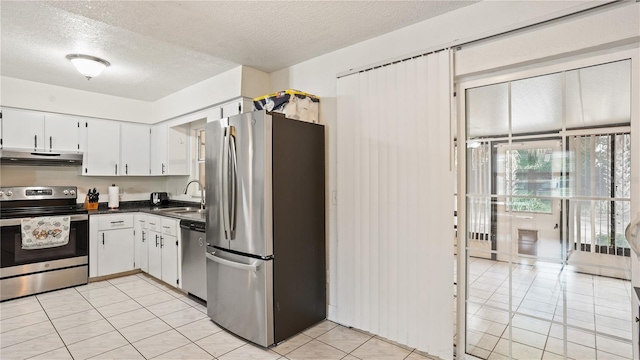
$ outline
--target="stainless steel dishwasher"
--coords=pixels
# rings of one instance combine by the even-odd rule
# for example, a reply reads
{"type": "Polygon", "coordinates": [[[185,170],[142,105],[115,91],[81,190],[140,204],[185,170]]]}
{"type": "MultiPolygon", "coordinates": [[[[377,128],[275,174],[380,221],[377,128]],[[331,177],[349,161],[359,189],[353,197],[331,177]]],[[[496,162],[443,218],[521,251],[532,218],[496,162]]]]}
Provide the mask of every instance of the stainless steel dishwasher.
{"type": "Polygon", "coordinates": [[[182,288],[189,293],[201,299],[206,301],[207,294],[206,281],[206,226],[205,222],[190,220],[181,220],[180,224],[182,240],[182,288]]]}

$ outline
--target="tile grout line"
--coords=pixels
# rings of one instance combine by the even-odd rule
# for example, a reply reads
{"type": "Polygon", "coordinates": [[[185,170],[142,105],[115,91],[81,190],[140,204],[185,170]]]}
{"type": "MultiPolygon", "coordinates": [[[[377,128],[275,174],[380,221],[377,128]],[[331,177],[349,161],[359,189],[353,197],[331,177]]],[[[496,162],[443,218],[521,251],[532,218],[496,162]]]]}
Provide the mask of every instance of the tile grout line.
{"type": "MultiPolygon", "coordinates": [[[[186,338],[189,340],[189,343],[174,349],[169,350],[163,353],[156,355],[155,357],[162,355],[188,345],[193,344],[202,350],[206,353],[210,355],[215,359],[216,357],[208,352],[200,346],[194,341],[193,341],[185,336],[175,327],[165,321],[159,316],[151,312],[155,317],[167,325],[170,329],[160,333],[143,338],[140,339],[135,342],[140,341],[168,332],[172,330],[176,331],[177,333],[186,338]]],[[[180,298],[174,297],[174,299],[159,303],[150,305],[151,306],[156,305],[175,300],[179,300],[188,305],[190,309],[195,309],[193,310],[200,311],[190,304],[181,300],[180,298]]],[[[204,320],[202,319],[198,319],[181,325],[179,327],[188,325],[198,321],[204,320]]],[[[135,299],[130,297],[133,301],[139,304],[144,309],[148,311],[147,307],[141,304],[135,299]]],[[[168,315],[185,310],[186,309],[181,309],[183,310],[179,310],[163,315],[164,316],[168,315]]],[[[131,345],[139,352],[139,351],[123,334],[123,336],[129,343],[131,345]]],[[[163,292],[166,292],[173,291],[172,289],[159,289],[163,292]]],[[[139,323],[133,324],[129,326],[133,326],[150,320],[146,320],[139,323]]],[[[142,357],[146,359],[146,357],[145,356],[141,354],[142,357]]],[[[237,349],[238,348],[234,348],[232,351],[237,349]]],[[[112,286],[117,286],[112,284],[112,286]]],[[[174,295],[170,294],[168,294],[172,296],[174,295]]],[[[213,335],[212,333],[211,335],[207,335],[209,336],[213,335]]],[[[119,331],[118,329],[115,330],[119,331]]]]}
{"type": "MultiPolygon", "coordinates": [[[[33,295],[36,300],[41,307],[47,318],[49,322],[54,329],[56,334],[62,343],[65,349],[69,354],[73,359],[73,357],[70,352],[63,340],[58,330],[53,323],[49,315],[40,301],[40,299],[35,295],[33,295]]],[[[31,357],[29,358],[33,358],[33,357],[42,355],[51,351],[53,351],[63,348],[61,347],[55,349],[38,354],[31,357]]],[[[43,335],[46,336],[48,335],[43,335]]]]}
{"type": "MultiPolygon", "coordinates": [[[[127,341],[128,345],[130,345],[145,359],[146,359],[133,344],[131,344],[128,340],[109,320],[87,299],[87,302],[91,305],[93,309],[97,311],[108,324],[113,327],[114,330],[123,338],[127,341]]],[[[87,359],[94,358],[101,355],[120,348],[127,346],[127,343],[125,345],[108,350],[94,355],[87,359]]],[[[112,283],[106,280],[110,285],[116,287],[112,283]]],[[[94,338],[96,336],[83,340],[82,341],[88,340],[94,338]]],[[[76,287],[75,289],[79,294],[80,292],[76,287]]],[[[120,291],[123,292],[119,288],[115,287],[120,291]]],[[[130,298],[126,293],[125,295],[130,298]]],[[[68,346],[67,349],[70,353],[68,346]]],[[[74,358],[72,354],[70,355],[74,358]]]]}
{"type": "MultiPolygon", "coordinates": [[[[152,313],[155,317],[170,327],[170,329],[165,331],[158,334],[152,335],[148,337],[141,339],[137,340],[139,341],[150,338],[154,336],[159,335],[172,330],[176,331],[177,333],[186,338],[183,334],[174,327],[166,322],[161,317],[156,315],[157,314],[152,313]]],[[[191,308],[197,311],[200,311],[191,305],[192,304],[187,303],[176,297],[172,294],[168,294],[170,295],[175,299],[164,301],[167,302],[175,300],[180,300],[191,308]]],[[[212,354],[211,354],[200,346],[194,341],[191,341],[193,340],[187,338],[191,344],[193,344],[204,351],[206,353],[210,355],[215,359],[217,358],[212,354]]],[[[167,353],[175,350],[182,347],[189,345],[190,344],[186,344],[184,345],[174,349],[168,350],[168,351],[161,354],[156,355],[156,357],[167,353]]],[[[143,305],[139,303],[136,299],[132,298],[131,299],[140,305],[146,310],[149,311],[146,306],[143,305]]],[[[243,346],[247,344],[246,343],[225,353],[220,356],[222,356],[243,346]]],[[[200,319],[187,323],[180,325],[183,326],[202,320],[203,319],[200,319]]],[[[139,352],[139,350],[123,335],[123,336],[129,343],[131,345],[139,352]]],[[[163,291],[161,292],[165,292],[174,291],[171,289],[159,289],[163,291]]],[[[171,314],[178,312],[183,310],[177,310],[177,311],[165,314],[163,316],[171,314]]],[[[142,353],[141,356],[146,359],[142,353]]],[[[142,280],[149,282],[151,282],[144,279],[142,280]]],[[[153,304],[149,306],[157,305],[157,304],[153,304]]],[[[160,304],[165,302],[160,302],[159,305],[160,304]]],[[[132,326],[137,324],[133,324],[130,326],[132,326]]],[[[111,286],[117,286],[115,285],[111,284],[113,285],[111,286]]],[[[138,324],[142,323],[141,321],[140,323],[136,323],[138,324]]],[[[207,335],[209,336],[213,335],[212,333],[211,335],[207,335]]],[[[207,337],[206,335],[205,338],[207,337]]]]}
{"type": "MultiPolygon", "coordinates": [[[[103,319],[111,326],[112,326],[115,331],[126,340],[128,344],[138,351],[142,357],[146,359],[139,351],[115,326],[102,314],[98,308],[94,306],[95,305],[90,302],[90,299],[87,299],[77,287],[72,287],[83,299],[85,301],[91,306],[93,310],[97,311],[98,313],[102,318],[88,323],[96,322],[103,319]]],[[[58,335],[61,339],[65,347],[69,353],[68,345],[71,345],[79,343],[83,341],[95,338],[95,337],[104,335],[105,334],[101,334],[87,338],[72,344],[66,344],[60,335],[57,329],[51,320],[48,313],[47,312],[44,308],[41,303],[40,304],[40,305],[45,313],[45,314],[58,334],[58,335]]],[[[146,306],[144,306],[131,297],[108,280],[104,280],[108,282],[110,286],[112,286],[122,293],[130,299],[137,303],[145,309],[146,309],[146,306]]],[[[114,348],[104,352],[92,356],[92,358],[114,350],[118,349],[127,345],[122,345],[124,346],[114,348]]],[[[108,295],[98,296],[98,298],[103,297],[110,296],[112,295],[106,294],[108,295]]],[[[71,328],[73,328],[86,325],[86,324],[82,324],[74,327],[71,328]]],[[[162,321],[158,316],[152,313],[154,316],[162,321]]],[[[40,301],[35,294],[37,302],[41,302],[40,301]]],[[[107,286],[103,287],[97,289],[107,288],[107,286]]],[[[132,326],[140,323],[135,323],[137,324],[132,324],[129,326],[132,326]]],[[[70,316],[75,314],[70,314],[66,316],[70,316]]],[[[110,305],[106,305],[104,306],[114,305],[112,304],[108,304],[110,305]]],[[[137,309],[135,310],[130,310],[132,311],[136,311],[137,309]]],[[[110,331],[106,333],[109,333],[113,331],[110,331]]],[[[118,315],[113,315],[116,316],[121,314],[116,314],[118,315]]],[[[174,328],[169,325],[172,329],[174,328]]],[[[74,357],[70,354],[72,358],[74,357]]],[[[191,305],[187,304],[188,305],[191,307],[191,305]]],[[[114,304],[117,304],[117,302],[115,303],[114,304]]],[[[131,280],[134,281],[136,280],[131,280]]],[[[125,301],[127,300],[122,300],[125,301]]],[[[126,313],[128,312],[123,312],[126,313]]]]}
{"type": "MultiPolygon", "coordinates": [[[[110,285],[115,287],[122,292],[128,297],[139,305],[144,309],[154,315],[155,318],[158,319],[171,328],[163,332],[140,339],[135,342],[141,341],[152,337],[158,335],[174,330],[182,336],[184,336],[178,331],[169,324],[167,323],[157,315],[146,308],[148,307],[141,304],[134,298],[133,298],[120,289],[114,284],[107,280],[110,284],[110,285]]],[[[115,327],[108,319],[103,316],[103,317],[127,342],[129,346],[130,345],[145,359],[147,359],[134,344],[121,333],[120,330],[115,327]]],[[[156,305],[175,300],[180,300],[174,296],[174,299],[150,305],[151,306],[156,305]]],[[[132,324],[128,326],[124,327],[125,328],[136,325],[140,324],[147,321],[153,320],[152,318],[148,320],[142,321],[138,323],[132,324]]],[[[121,348],[120,346],[119,348],[112,349],[92,357],[95,357],[110,351],[121,348]]],[[[168,352],[175,350],[175,348],[164,353],[155,356],[159,356],[168,352]]],[[[160,289],[163,293],[169,290],[160,289]]],[[[185,303],[191,308],[194,307],[189,304],[185,303]]],[[[102,315],[97,308],[94,307],[96,311],[98,311],[102,315]]],[[[175,312],[169,313],[164,315],[167,315],[175,312]]],[[[188,340],[193,343],[189,338],[188,340]]],[[[178,310],[174,312],[182,311],[178,310]]],[[[123,347],[128,345],[124,345],[121,347],[123,347]]],[[[131,281],[136,281],[135,279],[131,281]]],[[[127,283],[125,282],[120,284],[127,283]]],[[[137,309],[132,311],[139,310],[137,309]]],[[[131,275],[134,276],[136,275],[131,275]]],[[[113,315],[116,316],[118,315],[113,315]]]]}
{"type": "MultiPolygon", "coordinates": [[[[315,338],[312,338],[312,340],[316,340],[321,343],[331,347],[335,349],[345,353],[345,356],[343,356],[343,358],[351,354],[353,357],[352,353],[369,341],[375,337],[372,336],[364,342],[358,346],[350,352],[347,352],[342,350],[338,348],[319,339],[319,337],[326,334],[332,330],[336,328],[335,326],[334,328],[322,334],[315,338]]],[[[308,343],[311,342],[310,340],[308,343]]],[[[342,325],[337,325],[340,326],[342,325]]]]}
{"type": "MultiPolygon", "coordinates": [[[[69,328],[70,329],[77,327],[86,325],[103,319],[121,336],[126,339],[126,344],[114,348],[91,356],[96,357],[106,353],[112,351],[126,347],[129,345],[133,346],[140,355],[144,357],[136,347],[127,339],[123,336],[119,329],[115,328],[109,319],[106,318],[100,310],[100,309],[93,304],[90,299],[88,299],[83,295],[86,295],[86,291],[83,292],[79,289],[74,287],[74,294],[77,293],[81,296],[82,300],[89,303],[89,309],[80,311],[72,314],[66,315],[64,316],[72,316],[81,312],[89,310],[94,310],[100,317],[99,319],[82,324],[69,328]]],[[[409,356],[417,350],[413,349],[405,349],[383,338],[367,334],[357,329],[353,330],[358,332],[369,337],[366,341],[356,348],[350,352],[343,352],[346,354],[342,357],[354,356],[352,357],[357,358],[353,353],[355,351],[363,345],[370,341],[371,339],[375,338],[382,342],[387,343],[393,346],[396,346],[410,352],[405,357],[409,356]]],[[[126,291],[119,288],[118,285],[126,284],[126,282],[122,283],[114,284],[108,281],[108,286],[104,286],[105,289],[111,286],[115,287],[121,293],[125,294],[125,299],[115,303],[106,305],[99,307],[101,308],[114,305],[127,301],[132,301],[141,306],[141,309],[144,309],[148,311],[147,307],[142,305],[135,299],[130,296],[126,291]]],[[[330,322],[336,325],[334,327],[328,330],[324,331],[320,333],[316,336],[312,338],[310,336],[310,340],[293,349],[292,348],[292,352],[309,343],[312,339],[318,340],[318,342],[326,345],[332,348],[334,348],[342,352],[343,351],[330,344],[318,339],[322,336],[342,325],[332,322],[330,322]]],[[[171,292],[170,295],[186,304],[188,304],[186,308],[181,310],[177,310],[163,315],[163,316],[168,315],[185,310],[189,309],[193,309],[201,313],[200,309],[196,307],[190,303],[183,300],[190,299],[186,295],[175,293],[181,296],[175,296],[171,292]]],[[[187,322],[178,326],[173,326],[169,324],[163,319],[159,316],[153,313],[153,319],[159,319],[169,326],[170,329],[175,330],[183,336],[178,330],[179,327],[182,327],[200,321],[207,319],[205,318],[207,317],[187,322]]],[[[183,345],[176,348],[154,356],[160,356],[169,352],[185,347],[190,344],[194,344],[200,349],[211,356],[215,357],[202,348],[200,346],[190,339],[188,338],[189,342],[183,345]]],[[[57,334],[61,338],[60,334],[57,328],[53,324],[48,312],[42,307],[42,304],[36,296],[36,300],[46,315],[48,320],[52,325],[57,334]]],[[[229,353],[245,346],[251,346],[251,343],[247,342],[243,338],[243,344],[219,356],[223,356],[229,353]]],[[[287,355],[279,354],[275,351],[274,354],[284,359],[288,359],[287,355]]],[[[73,345],[80,342],[94,338],[101,335],[97,335],[68,345],[73,345]]],[[[163,289],[157,288],[162,292],[170,292],[175,290],[169,289],[163,289]]],[[[113,296],[110,294],[104,294],[93,299],[97,299],[108,296],[113,296]]],[[[62,342],[67,352],[70,353],[69,348],[63,340],[62,342]]],[[[124,314],[134,311],[139,310],[138,309],[134,310],[130,310],[113,316],[124,314]]],[[[62,347],[58,348],[50,351],[61,349],[62,347]]],[[[169,330],[160,333],[170,332],[169,330]]],[[[135,281],[138,279],[133,279],[130,281],[135,281]]],[[[133,327],[134,324],[128,325],[133,327]]],[[[146,338],[140,340],[148,339],[146,338]]],[[[139,322],[139,324],[143,322],[139,322]]]]}
{"type": "MultiPolygon", "coordinates": [[[[502,338],[504,336],[504,332],[508,330],[509,327],[512,322],[512,316],[509,316],[509,319],[507,325],[498,338],[498,340],[496,343],[489,352],[489,357],[492,355],[499,342],[502,338]]],[[[509,281],[509,276],[511,275],[507,275],[503,281],[502,281],[498,287],[499,289],[504,283],[509,281]]],[[[482,274],[483,275],[496,264],[493,264],[485,270],[482,274]]],[[[508,308],[507,313],[507,314],[511,314],[513,310],[509,309],[508,308]]],[[[492,294],[492,296],[496,294],[497,288],[492,294]]],[[[511,268],[509,272],[510,274],[512,273],[511,268]]],[[[512,300],[508,302],[512,304],[512,300]]],[[[487,334],[485,331],[483,334],[487,334]]],[[[512,296],[508,295],[506,295],[510,297],[512,296]]],[[[486,305],[486,303],[482,305],[486,305]]]]}

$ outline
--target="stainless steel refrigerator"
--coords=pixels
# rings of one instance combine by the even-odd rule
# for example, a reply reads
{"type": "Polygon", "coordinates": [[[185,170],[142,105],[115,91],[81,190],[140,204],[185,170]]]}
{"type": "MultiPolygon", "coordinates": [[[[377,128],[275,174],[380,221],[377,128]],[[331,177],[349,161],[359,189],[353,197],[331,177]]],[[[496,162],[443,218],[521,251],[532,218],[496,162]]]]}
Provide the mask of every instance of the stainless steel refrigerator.
{"type": "Polygon", "coordinates": [[[266,347],[280,342],[326,318],[325,221],[325,175],[324,126],[285,118],[283,114],[255,111],[207,123],[206,128],[206,201],[208,209],[207,228],[207,307],[209,317],[219,325],[245,339],[266,347]]]}

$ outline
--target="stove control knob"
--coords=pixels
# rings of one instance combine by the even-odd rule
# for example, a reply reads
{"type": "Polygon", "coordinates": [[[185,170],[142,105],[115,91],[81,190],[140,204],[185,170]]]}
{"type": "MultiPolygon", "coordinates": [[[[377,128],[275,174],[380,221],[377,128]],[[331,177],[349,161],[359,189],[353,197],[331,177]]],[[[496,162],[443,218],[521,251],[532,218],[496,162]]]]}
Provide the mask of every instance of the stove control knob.
{"type": "Polygon", "coordinates": [[[74,190],[70,190],[69,193],[71,196],[75,196],[76,195],[76,191],[74,190]]]}
{"type": "Polygon", "coordinates": [[[8,196],[9,197],[13,195],[12,190],[11,192],[10,190],[6,192],[6,196],[8,196]]]}
{"type": "Polygon", "coordinates": [[[2,191],[0,191],[0,197],[3,196],[4,196],[4,192],[2,191]]]}
{"type": "Polygon", "coordinates": [[[64,191],[63,189],[63,193],[65,196],[69,194],[69,192],[66,188],[64,191]]]}

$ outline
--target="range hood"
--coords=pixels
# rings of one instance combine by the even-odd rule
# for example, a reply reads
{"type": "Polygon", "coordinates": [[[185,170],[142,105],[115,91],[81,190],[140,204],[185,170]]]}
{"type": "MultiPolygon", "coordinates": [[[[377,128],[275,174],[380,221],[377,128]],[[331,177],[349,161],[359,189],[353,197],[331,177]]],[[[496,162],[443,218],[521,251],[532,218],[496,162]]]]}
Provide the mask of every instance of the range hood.
{"type": "Polygon", "coordinates": [[[81,166],[83,156],[82,152],[56,152],[36,151],[25,149],[8,149],[0,149],[0,164],[5,165],[20,165],[43,166],[81,166]]]}

